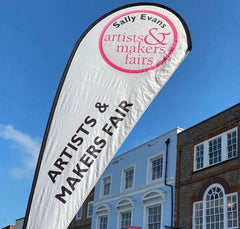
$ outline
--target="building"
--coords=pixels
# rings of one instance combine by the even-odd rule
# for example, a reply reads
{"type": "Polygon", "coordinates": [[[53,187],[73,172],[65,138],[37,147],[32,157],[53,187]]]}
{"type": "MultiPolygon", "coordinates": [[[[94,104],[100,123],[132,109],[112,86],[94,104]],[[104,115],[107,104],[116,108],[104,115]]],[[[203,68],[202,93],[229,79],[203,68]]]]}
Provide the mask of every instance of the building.
{"type": "Polygon", "coordinates": [[[1,229],[15,229],[15,226],[14,225],[10,225],[8,226],[7,226],[1,229]]]}
{"type": "Polygon", "coordinates": [[[24,218],[19,218],[21,219],[17,219],[15,225],[15,229],[22,229],[23,228],[24,218]]]}
{"type": "Polygon", "coordinates": [[[177,141],[177,135],[183,129],[176,128],[126,153],[116,157],[112,160],[95,186],[95,193],[93,206],[92,229],[125,229],[129,226],[145,229],[164,228],[164,226],[173,226],[174,220],[173,221],[175,198],[175,179],[176,163],[177,141]]]}
{"type": "MultiPolygon", "coordinates": [[[[94,188],[90,193],[87,198],[84,202],[82,206],[79,210],[77,214],[72,221],[68,228],[69,229],[91,229],[91,225],[93,208],[94,188]]],[[[16,225],[14,226],[9,226],[2,229],[21,229],[23,228],[24,218],[23,218],[16,220],[16,225]]]]}
{"type": "Polygon", "coordinates": [[[93,189],[85,201],[82,206],[79,210],[77,214],[69,226],[68,229],[91,229],[91,225],[93,209],[93,208],[94,190],[95,189],[93,189]]]}
{"type": "Polygon", "coordinates": [[[15,223],[15,225],[10,225],[6,227],[2,228],[3,229],[22,229],[23,225],[24,218],[19,218],[21,219],[17,219],[15,223]]]}
{"type": "Polygon", "coordinates": [[[240,103],[194,126],[182,132],[178,136],[176,188],[175,215],[175,227],[186,229],[190,228],[197,229],[216,229],[239,228],[239,204],[240,182],[240,167],[239,144],[240,114],[240,103]]]}

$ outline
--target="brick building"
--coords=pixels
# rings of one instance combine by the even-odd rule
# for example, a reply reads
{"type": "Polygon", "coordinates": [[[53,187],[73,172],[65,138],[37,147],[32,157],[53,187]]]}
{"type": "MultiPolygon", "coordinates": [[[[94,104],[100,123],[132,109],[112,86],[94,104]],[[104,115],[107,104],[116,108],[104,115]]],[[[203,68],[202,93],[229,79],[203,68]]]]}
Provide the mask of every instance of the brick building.
{"type": "Polygon", "coordinates": [[[196,229],[216,229],[239,228],[239,219],[240,171],[240,157],[238,151],[240,147],[239,137],[240,123],[240,103],[194,126],[178,134],[176,189],[175,214],[175,227],[185,229],[191,228],[196,229]]]}
{"type": "Polygon", "coordinates": [[[10,225],[8,226],[7,226],[1,229],[15,229],[15,226],[14,225],[10,225]]]}
{"type": "MultiPolygon", "coordinates": [[[[84,202],[82,206],[79,210],[77,214],[74,218],[71,223],[67,229],[91,229],[92,216],[93,210],[94,191],[94,188],[90,193],[87,198],[84,202]]],[[[16,221],[16,225],[14,226],[9,226],[1,229],[22,229],[23,227],[24,218],[22,218],[17,220],[16,221]]]]}
{"type": "Polygon", "coordinates": [[[84,202],[82,206],[79,210],[77,214],[69,226],[68,229],[91,229],[92,216],[93,210],[94,190],[95,189],[93,189],[84,202]]]}

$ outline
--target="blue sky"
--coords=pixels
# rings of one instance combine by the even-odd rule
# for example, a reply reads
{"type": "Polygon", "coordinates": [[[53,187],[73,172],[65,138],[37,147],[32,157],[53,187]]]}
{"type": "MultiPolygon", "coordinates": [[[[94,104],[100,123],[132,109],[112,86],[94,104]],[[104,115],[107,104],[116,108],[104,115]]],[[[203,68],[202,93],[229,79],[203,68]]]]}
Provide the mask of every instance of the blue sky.
{"type": "MultiPolygon", "coordinates": [[[[50,111],[58,85],[69,57],[76,42],[87,27],[104,14],[118,7],[137,2],[132,0],[121,0],[117,1],[103,0],[99,1],[95,0],[82,1],[78,0],[38,0],[34,1],[26,0],[0,0],[0,80],[0,220],[0,228],[11,224],[15,224],[15,220],[24,216],[27,204],[36,162],[50,111]]],[[[186,21],[191,33],[193,49],[149,107],[122,146],[118,153],[122,153],[148,140],[176,127],[188,128],[240,102],[240,11],[240,1],[206,0],[197,1],[183,0],[159,0],[154,2],[168,6],[180,14],[186,21]]]]}

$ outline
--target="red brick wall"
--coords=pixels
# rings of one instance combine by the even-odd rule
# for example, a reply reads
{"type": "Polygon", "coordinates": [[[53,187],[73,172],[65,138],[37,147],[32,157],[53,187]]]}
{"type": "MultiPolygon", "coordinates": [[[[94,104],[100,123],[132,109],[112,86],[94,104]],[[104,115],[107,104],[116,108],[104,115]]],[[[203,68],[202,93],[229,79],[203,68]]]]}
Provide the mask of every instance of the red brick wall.
{"type": "MultiPolygon", "coordinates": [[[[240,103],[234,106],[182,132],[178,135],[177,158],[176,183],[175,217],[175,227],[184,228],[192,228],[193,202],[202,200],[205,189],[214,183],[219,183],[224,187],[226,194],[236,192],[240,193],[240,162],[239,149],[238,152],[238,157],[220,163],[195,172],[193,171],[194,159],[194,145],[220,134],[237,126],[238,126],[238,150],[240,147],[239,141],[240,137],[240,103]]],[[[238,200],[240,200],[240,196],[238,196],[238,200]]]]}

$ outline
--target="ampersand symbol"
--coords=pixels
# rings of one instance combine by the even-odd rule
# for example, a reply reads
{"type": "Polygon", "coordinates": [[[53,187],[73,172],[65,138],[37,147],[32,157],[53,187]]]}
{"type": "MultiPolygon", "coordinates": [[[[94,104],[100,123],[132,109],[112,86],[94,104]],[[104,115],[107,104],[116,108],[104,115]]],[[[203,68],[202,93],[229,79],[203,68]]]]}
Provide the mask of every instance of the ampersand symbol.
{"type": "Polygon", "coordinates": [[[99,112],[104,113],[106,110],[108,106],[108,105],[104,103],[105,104],[101,104],[100,102],[97,102],[95,105],[95,107],[99,109],[99,112]]]}
{"type": "Polygon", "coordinates": [[[167,35],[170,35],[170,31],[169,33],[157,33],[155,34],[160,35],[162,36],[162,40],[160,40],[154,35],[152,31],[154,30],[156,31],[159,29],[155,28],[153,28],[149,30],[149,34],[144,38],[145,43],[149,45],[164,45],[168,44],[164,42],[166,38],[167,35]],[[149,37],[152,41],[152,37],[155,41],[156,42],[149,42],[149,37]]]}

